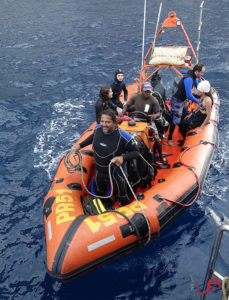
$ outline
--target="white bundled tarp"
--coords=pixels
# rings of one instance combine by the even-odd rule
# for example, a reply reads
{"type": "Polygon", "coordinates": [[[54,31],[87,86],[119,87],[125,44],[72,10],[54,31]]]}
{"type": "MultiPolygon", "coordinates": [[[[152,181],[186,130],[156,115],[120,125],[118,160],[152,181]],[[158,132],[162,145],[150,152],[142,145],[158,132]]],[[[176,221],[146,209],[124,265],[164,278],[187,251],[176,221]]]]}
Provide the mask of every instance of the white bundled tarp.
{"type": "Polygon", "coordinates": [[[150,65],[163,65],[161,64],[168,65],[174,65],[179,66],[185,64],[185,63],[184,59],[187,53],[188,49],[188,47],[175,47],[177,48],[169,47],[156,47],[151,51],[153,51],[149,62],[150,65]]]}

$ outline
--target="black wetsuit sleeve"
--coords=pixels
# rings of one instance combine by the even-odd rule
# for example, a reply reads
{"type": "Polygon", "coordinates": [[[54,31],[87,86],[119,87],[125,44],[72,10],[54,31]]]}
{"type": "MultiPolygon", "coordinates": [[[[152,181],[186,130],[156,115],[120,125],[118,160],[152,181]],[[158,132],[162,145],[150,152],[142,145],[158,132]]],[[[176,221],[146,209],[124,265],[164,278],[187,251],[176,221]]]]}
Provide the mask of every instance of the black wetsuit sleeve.
{"type": "Polygon", "coordinates": [[[140,155],[138,147],[136,143],[132,138],[126,145],[125,148],[125,152],[126,153],[122,154],[124,161],[136,158],[140,155]]]}
{"type": "Polygon", "coordinates": [[[108,100],[108,102],[109,106],[113,109],[116,109],[117,105],[114,104],[112,100],[108,100]]]}
{"type": "Polygon", "coordinates": [[[123,88],[124,94],[124,100],[127,101],[128,97],[128,91],[125,84],[123,82],[122,90],[123,88]]]}
{"type": "Polygon", "coordinates": [[[98,99],[95,105],[96,119],[96,120],[98,124],[100,123],[100,119],[101,113],[103,109],[102,101],[99,99],[98,99]]]}
{"type": "Polygon", "coordinates": [[[92,144],[94,136],[94,133],[89,136],[83,141],[79,144],[81,148],[83,148],[91,144],[92,144]]]}

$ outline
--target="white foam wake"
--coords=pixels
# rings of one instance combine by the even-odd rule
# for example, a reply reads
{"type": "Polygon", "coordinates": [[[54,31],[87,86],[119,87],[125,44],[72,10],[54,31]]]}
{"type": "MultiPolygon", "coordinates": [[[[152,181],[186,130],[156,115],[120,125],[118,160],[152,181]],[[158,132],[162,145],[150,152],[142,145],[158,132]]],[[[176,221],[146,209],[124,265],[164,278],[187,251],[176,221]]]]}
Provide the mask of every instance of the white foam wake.
{"type": "Polygon", "coordinates": [[[47,172],[50,179],[52,178],[58,162],[61,157],[62,157],[61,153],[72,146],[74,142],[78,139],[80,135],[77,129],[77,125],[81,119],[81,114],[83,105],[78,104],[80,99],[68,99],[62,103],[59,102],[54,104],[51,119],[46,121],[43,125],[43,128],[37,136],[37,142],[34,148],[34,167],[39,168],[43,168],[47,172]]]}

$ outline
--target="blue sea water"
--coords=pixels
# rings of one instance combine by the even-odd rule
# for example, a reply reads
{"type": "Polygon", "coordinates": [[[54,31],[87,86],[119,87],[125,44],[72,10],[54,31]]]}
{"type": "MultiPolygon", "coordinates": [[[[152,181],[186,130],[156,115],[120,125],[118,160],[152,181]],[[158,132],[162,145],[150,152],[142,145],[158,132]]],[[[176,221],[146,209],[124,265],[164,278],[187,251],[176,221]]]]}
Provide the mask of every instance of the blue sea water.
{"type": "MultiPolygon", "coordinates": [[[[43,200],[48,190],[50,179],[54,176],[56,167],[62,152],[70,147],[94,119],[94,104],[101,86],[112,81],[115,69],[120,68],[124,70],[126,83],[130,85],[138,75],[141,63],[142,26],[144,1],[72,0],[2,0],[0,14],[1,23],[0,32],[0,183],[0,299],[81,299],[147,300],[152,299],[199,299],[196,289],[197,284],[200,288],[203,283],[215,232],[220,224],[229,223],[229,193],[228,189],[229,167],[228,133],[229,127],[229,101],[227,96],[229,77],[228,29],[229,25],[229,9],[228,0],[215,1],[211,0],[205,1],[201,34],[200,61],[205,63],[207,67],[205,76],[217,90],[221,98],[220,121],[219,126],[220,146],[216,151],[203,188],[197,202],[182,215],[163,233],[159,239],[142,249],[113,261],[82,277],[64,284],[54,281],[46,272],[45,242],[42,209],[43,200]]],[[[200,1],[174,0],[163,0],[161,20],[165,18],[170,10],[174,10],[181,19],[189,35],[190,40],[196,45],[200,1]]],[[[160,1],[156,0],[147,3],[146,49],[153,39],[160,1]]],[[[225,235],[217,264],[217,270],[225,276],[229,274],[229,235],[225,235]]],[[[211,291],[207,294],[209,299],[219,299],[221,293],[211,291]]]]}

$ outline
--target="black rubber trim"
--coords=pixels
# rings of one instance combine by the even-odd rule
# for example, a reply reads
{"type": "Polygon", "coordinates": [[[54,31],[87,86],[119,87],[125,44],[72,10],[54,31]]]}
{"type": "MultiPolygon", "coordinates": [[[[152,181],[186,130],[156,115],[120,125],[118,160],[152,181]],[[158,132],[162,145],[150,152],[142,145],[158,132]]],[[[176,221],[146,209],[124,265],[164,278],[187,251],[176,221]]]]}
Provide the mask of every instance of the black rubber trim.
{"type": "MultiPolygon", "coordinates": [[[[87,174],[88,173],[86,167],[84,167],[82,166],[83,173],[87,174]]],[[[74,169],[77,171],[81,171],[81,166],[79,165],[74,169]]]]}
{"type": "Polygon", "coordinates": [[[177,168],[182,166],[182,163],[180,162],[176,162],[175,164],[174,162],[173,168],[177,168]]]}
{"type": "Polygon", "coordinates": [[[186,135],[189,136],[193,136],[197,134],[195,131],[191,131],[193,132],[190,132],[186,135]]]}
{"type": "Polygon", "coordinates": [[[163,177],[162,179],[158,179],[158,183],[161,183],[166,181],[163,177]]]}
{"type": "Polygon", "coordinates": [[[204,145],[208,145],[210,143],[208,141],[200,140],[200,143],[204,145]]]}
{"type": "Polygon", "coordinates": [[[72,190],[78,190],[82,191],[82,187],[81,184],[77,183],[71,183],[67,185],[68,188],[72,190]]]}
{"type": "Polygon", "coordinates": [[[165,201],[161,203],[157,208],[158,213],[160,214],[165,211],[168,207],[169,206],[167,202],[166,203],[165,201]]]}
{"type": "Polygon", "coordinates": [[[170,164],[166,163],[167,164],[157,164],[157,169],[169,169],[171,167],[170,164]]]}
{"type": "MultiPolygon", "coordinates": [[[[161,211],[159,217],[158,215],[158,219],[160,227],[160,232],[163,232],[170,224],[174,222],[174,221],[182,212],[188,208],[189,207],[182,206],[175,203],[170,206],[168,206],[162,210],[161,211]]],[[[176,201],[183,204],[188,204],[192,202],[195,197],[198,190],[198,184],[195,184],[192,188],[176,201]]]]}
{"type": "Polygon", "coordinates": [[[83,221],[88,217],[84,215],[79,215],[72,223],[66,232],[62,240],[56,253],[52,267],[52,272],[57,273],[61,273],[61,270],[64,259],[70,243],[71,243],[73,237],[83,221]]]}
{"type": "Polygon", "coordinates": [[[182,152],[189,148],[190,147],[184,147],[181,149],[181,153],[182,152]]]}
{"type": "Polygon", "coordinates": [[[46,201],[44,206],[43,209],[43,213],[46,218],[46,221],[48,217],[52,212],[52,206],[56,197],[49,197],[46,201]]]}
{"type": "Polygon", "coordinates": [[[93,151],[87,150],[82,150],[81,153],[85,155],[93,157],[94,155],[93,151]]]}
{"type": "Polygon", "coordinates": [[[55,183],[58,183],[56,184],[61,183],[64,181],[64,178],[60,178],[56,180],[55,183]]]}
{"type": "MultiPolygon", "coordinates": [[[[128,222],[128,223],[122,226],[120,226],[120,231],[122,232],[122,236],[123,235],[122,228],[122,227],[127,225],[128,227],[129,225],[130,224],[135,232],[138,239],[138,245],[140,248],[141,244],[141,237],[138,229],[135,223],[130,219],[123,213],[119,211],[115,210],[114,211],[112,210],[108,210],[108,211],[116,213],[124,217],[128,222]]],[[[125,236],[123,236],[123,237],[127,237],[125,236]]]]}
{"type": "Polygon", "coordinates": [[[163,201],[163,197],[161,195],[157,194],[153,196],[153,200],[154,199],[158,202],[162,202],[163,201]]]}

